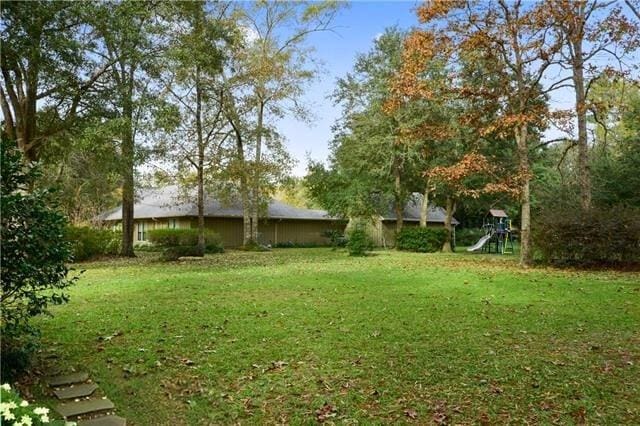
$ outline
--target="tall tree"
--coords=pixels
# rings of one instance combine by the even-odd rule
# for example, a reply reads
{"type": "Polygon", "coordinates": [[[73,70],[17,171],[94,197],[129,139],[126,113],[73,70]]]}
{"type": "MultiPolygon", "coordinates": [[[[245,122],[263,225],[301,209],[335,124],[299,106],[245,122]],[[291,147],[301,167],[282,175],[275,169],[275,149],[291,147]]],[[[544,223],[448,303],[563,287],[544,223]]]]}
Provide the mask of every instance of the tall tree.
{"type": "Polygon", "coordinates": [[[164,152],[171,152],[180,169],[195,169],[196,175],[198,223],[198,253],[204,256],[205,246],[205,219],[204,215],[205,195],[205,176],[211,166],[215,167],[221,146],[231,133],[222,113],[224,90],[221,83],[221,76],[226,45],[231,39],[226,17],[227,3],[210,7],[204,2],[173,3],[172,29],[169,43],[165,56],[166,62],[161,65],[160,80],[170,101],[172,101],[179,116],[173,120],[164,120],[175,124],[171,130],[172,137],[166,141],[164,152]]]}
{"type": "Polygon", "coordinates": [[[135,185],[134,179],[136,158],[136,137],[140,129],[144,112],[144,99],[150,83],[144,72],[146,63],[154,56],[150,26],[155,16],[155,4],[151,2],[124,1],[102,3],[91,20],[100,39],[92,53],[103,58],[112,65],[109,69],[110,85],[113,94],[112,103],[112,117],[118,121],[120,131],[117,139],[120,145],[120,158],[122,186],[122,237],[121,256],[135,257],[133,249],[135,185]]]}
{"type": "MultiPolygon", "coordinates": [[[[605,74],[622,73],[628,68],[624,61],[633,52],[640,48],[640,23],[628,18],[623,12],[622,5],[616,2],[599,0],[555,0],[547,6],[554,14],[558,37],[564,40],[565,47],[562,51],[563,64],[570,68],[572,84],[575,94],[575,112],[577,120],[578,176],[581,204],[587,210],[591,205],[591,181],[589,165],[589,145],[587,129],[589,107],[588,102],[590,86],[605,74]],[[610,61],[602,59],[606,57],[613,61],[613,68],[610,61]]],[[[632,3],[627,3],[633,10],[632,3]]]]}
{"type": "Polygon", "coordinates": [[[88,21],[96,9],[96,4],[64,1],[54,2],[41,1],[17,2],[2,2],[0,6],[2,21],[0,25],[2,32],[0,55],[0,65],[3,83],[0,87],[0,104],[4,118],[4,130],[9,137],[15,139],[27,162],[38,160],[41,150],[47,141],[73,128],[78,118],[86,112],[85,98],[94,88],[97,81],[103,77],[113,62],[97,59],[89,54],[88,48],[95,42],[95,35],[88,21]]]}
{"type": "Polygon", "coordinates": [[[434,112],[427,103],[413,103],[389,112],[385,107],[391,96],[393,78],[400,67],[405,34],[396,28],[389,28],[376,39],[370,52],[357,56],[353,71],[338,80],[333,96],[336,103],[342,106],[342,115],[334,128],[335,134],[331,149],[332,153],[328,170],[319,164],[312,164],[306,181],[312,190],[312,194],[330,210],[344,216],[386,215],[391,205],[396,214],[396,231],[400,231],[403,225],[404,208],[412,192],[423,189],[426,185],[420,174],[424,169],[430,140],[423,137],[414,140],[413,126],[417,120],[421,123],[434,118],[434,112]],[[340,185],[338,190],[333,185],[340,185]]]}
{"type": "MultiPolygon", "coordinates": [[[[381,191],[392,196],[396,220],[396,232],[400,231],[403,225],[404,208],[411,190],[407,187],[412,183],[408,176],[412,176],[412,162],[414,153],[407,144],[402,143],[401,124],[398,119],[400,114],[384,114],[383,107],[389,96],[391,80],[400,64],[404,34],[396,28],[389,28],[375,40],[374,46],[369,53],[357,56],[353,72],[338,80],[334,96],[335,101],[343,106],[343,122],[344,130],[356,145],[367,146],[366,150],[359,150],[361,155],[357,157],[351,152],[352,160],[367,162],[370,168],[361,170],[363,174],[374,173],[371,182],[378,181],[371,191],[381,191]]],[[[349,150],[349,142],[342,146],[335,146],[336,149],[349,150]]]]}
{"type": "MultiPolygon", "coordinates": [[[[265,169],[264,157],[266,147],[263,140],[268,136],[267,124],[269,120],[282,117],[286,112],[303,119],[308,116],[308,112],[300,102],[304,85],[314,77],[316,70],[306,41],[314,33],[330,30],[330,26],[339,6],[334,2],[311,3],[259,1],[238,9],[239,22],[245,33],[245,47],[234,52],[234,72],[228,85],[238,90],[232,96],[234,102],[243,96],[252,106],[245,111],[255,114],[250,127],[240,126],[236,108],[227,116],[236,118],[233,131],[245,131],[235,139],[238,144],[252,142],[253,160],[249,161],[246,145],[242,147],[243,166],[249,166],[242,178],[248,187],[241,190],[247,202],[249,224],[245,223],[245,243],[258,241],[258,223],[261,206],[269,194],[265,194],[263,188],[265,169]]],[[[270,138],[274,143],[280,138],[270,138]]],[[[243,118],[245,124],[251,121],[243,118]]]]}
{"type": "Polygon", "coordinates": [[[531,211],[530,202],[530,183],[532,176],[530,168],[530,151],[538,144],[539,130],[544,129],[550,117],[546,103],[542,101],[544,94],[561,86],[568,78],[559,80],[542,90],[540,83],[547,70],[556,62],[560,44],[557,38],[552,37],[550,16],[542,4],[524,5],[520,0],[509,3],[503,0],[488,4],[478,4],[472,1],[450,2],[428,2],[419,9],[417,14],[426,27],[415,32],[407,43],[407,58],[398,79],[398,94],[416,97],[432,98],[434,94],[429,82],[421,78],[425,62],[438,55],[448,55],[453,63],[459,65],[452,69],[454,76],[451,93],[459,97],[481,100],[491,113],[486,115],[487,109],[478,108],[468,119],[469,124],[477,128],[481,136],[501,138],[512,137],[517,148],[518,165],[517,180],[520,194],[521,210],[521,264],[526,265],[532,261],[532,251],[530,243],[531,211]],[[481,69],[487,72],[486,84],[476,78],[475,84],[470,85],[459,79],[465,68],[460,66],[469,62],[482,63],[481,69]],[[485,115],[496,118],[489,121],[485,119],[485,115]]]}

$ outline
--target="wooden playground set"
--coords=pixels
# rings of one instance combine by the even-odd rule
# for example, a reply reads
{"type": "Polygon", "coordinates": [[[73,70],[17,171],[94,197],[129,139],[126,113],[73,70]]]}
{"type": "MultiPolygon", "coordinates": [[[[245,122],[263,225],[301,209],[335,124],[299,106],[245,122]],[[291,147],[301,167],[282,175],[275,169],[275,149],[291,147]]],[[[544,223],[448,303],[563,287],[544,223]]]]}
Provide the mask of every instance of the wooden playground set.
{"type": "Polygon", "coordinates": [[[492,253],[501,254],[514,254],[514,238],[511,224],[511,220],[505,211],[497,209],[490,209],[488,213],[483,220],[483,224],[482,228],[485,233],[478,241],[477,243],[467,249],[467,251],[472,252],[492,253]]]}

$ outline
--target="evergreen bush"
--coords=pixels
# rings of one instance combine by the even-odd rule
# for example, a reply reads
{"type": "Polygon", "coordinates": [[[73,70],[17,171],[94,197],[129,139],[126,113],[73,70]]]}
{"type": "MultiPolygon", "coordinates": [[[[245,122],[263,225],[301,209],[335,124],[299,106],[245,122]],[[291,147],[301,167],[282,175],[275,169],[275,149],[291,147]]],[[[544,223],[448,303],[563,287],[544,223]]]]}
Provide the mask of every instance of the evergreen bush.
{"type": "Polygon", "coordinates": [[[346,245],[350,256],[366,256],[373,248],[373,243],[371,239],[362,225],[356,225],[348,234],[348,239],[346,245]]]}
{"type": "Polygon", "coordinates": [[[622,206],[594,208],[584,210],[577,206],[568,206],[560,207],[556,206],[542,210],[536,217],[533,229],[533,238],[538,255],[546,262],[558,265],[571,265],[584,266],[640,264],[640,210],[622,206]]]}
{"type": "Polygon", "coordinates": [[[396,248],[402,250],[420,252],[436,252],[441,250],[447,235],[447,230],[443,228],[404,227],[398,234],[396,237],[396,248]]]}
{"type": "Polygon", "coordinates": [[[1,217],[1,235],[2,247],[0,255],[2,293],[1,302],[1,366],[3,378],[10,378],[27,366],[30,356],[37,346],[38,329],[32,325],[31,318],[47,311],[48,306],[67,302],[68,296],[64,290],[78,278],[68,278],[69,269],[67,265],[71,259],[71,244],[63,238],[67,222],[66,218],[56,209],[54,190],[34,188],[39,168],[25,165],[15,144],[3,138],[1,145],[0,183],[1,217]]]}
{"type": "Polygon", "coordinates": [[[119,251],[122,238],[122,231],[115,231],[104,229],[98,229],[85,226],[81,227],[70,226],[66,228],[65,236],[66,240],[71,244],[73,261],[77,262],[92,259],[100,256],[113,255],[117,255],[119,251]]]}
{"type": "MultiPolygon", "coordinates": [[[[183,229],[157,229],[149,231],[149,241],[153,244],[164,249],[163,259],[168,260],[177,260],[177,258],[184,256],[197,256],[198,229],[189,228],[183,229]]],[[[205,253],[220,253],[224,251],[221,236],[210,229],[205,229],[205,253]]]]}

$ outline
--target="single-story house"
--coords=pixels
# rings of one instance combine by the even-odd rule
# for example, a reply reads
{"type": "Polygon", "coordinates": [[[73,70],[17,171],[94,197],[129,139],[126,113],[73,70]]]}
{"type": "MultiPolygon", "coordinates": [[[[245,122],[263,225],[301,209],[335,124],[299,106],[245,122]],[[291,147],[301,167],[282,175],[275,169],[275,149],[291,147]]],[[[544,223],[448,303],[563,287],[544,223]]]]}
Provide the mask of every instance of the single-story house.
{"type": "MultiPolygon", "coordinates": [[[[281,201],[271,200],[268,205],[266,215],[260,219],[258,240],[262,244],[274,245],[283,243],[329,245],[330,241],[326,231],[344,231],[348,221],[328,215],[326,211],[294,207],[281,201]]],[[[142,190],[134,205],[134,244],[148,244],[148,231],[161,228],[197,228],[197,207],[193,194],[188,196],[176,185],[159,188],[142,190]]],[[[243,241],[243,212],[239,199],[227,202],[205,195],[205,226],[221,235],[224,246],[230,248],[242,246],[243,241]]],[[[396,217],[391,206],[388,213],[373,219],[367,230],[376,245],[387,247],[395,245],[395,235],[396,217]]],[[[422,194],[414,193],[405,207],[403,219],[404,226],[419,226],[422,194]]],[[[429,227],[444,226],[446,212],[442,207],[429,206],[427,223],[429,227]]],[[[117,227],[122,219],[122,209],[119,207],[100,216],[101,221],[117,227]]],[[[458,221],[453,218],[452,225],[457,225],[458,221]]]]}
{"type": "MultiPolygon", "coordinates": [[[[373,218],[369,226],[367,226],[367,232],[377,246],[386,247],[391,247],[395,245],[396,222],[396,214],[391,204],[386,214],[373,218]]],[[[404,209],[403,220],[403,227],[415,227],[420,225],[420,217],[423,194],[415,192],[410,197],[404,209]]],[[[429,205],[427,216],[427,227],[443,227],[446,216],[446,210],[441,207],[429,205]]],[[[455,226],[460,223],[454,218],[452,218],[452,224],[454,228],[454,239],[455,237],[455,226]]],[[[348,228],[353,222],[353,220],[349,222],[348,228]]]]}
{"type": "MultiPolygon", "coordinates": [[[[270,200],[265,216],[260,219],[258,240],[262,244],[274,244],[286,243],[328,245],[330,241],[326,231],[335,230],[344,230],[346,221],[330,216],[326,211],[300,208],[275,200],[270,200]]],[[[160,188],[142,190],[134,205],[134,244],[144,244],[148,242],[148,231],[161,228],[197,228],[197,206],[193,194],[188,197],[175,185],[160,188]]],[[[224,246],[231,248],[241,246],[243,242],[243,213],[241,203],[237,200],[225,203],[220,200],[205,195],[205,226],[221,235],[224,246]]],[[[120,207],[101,215],[100,219],[117,227],[122,219],[122,208],[120,207]]]]}

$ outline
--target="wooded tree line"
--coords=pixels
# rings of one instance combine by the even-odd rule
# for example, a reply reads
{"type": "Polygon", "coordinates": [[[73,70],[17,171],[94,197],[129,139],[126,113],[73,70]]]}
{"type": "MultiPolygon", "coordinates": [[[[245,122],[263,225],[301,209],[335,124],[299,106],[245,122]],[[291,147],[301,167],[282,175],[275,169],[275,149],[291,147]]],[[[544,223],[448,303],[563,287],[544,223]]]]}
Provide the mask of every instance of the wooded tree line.
{"type": "MultiPolygon", "coordinates": [[[[167,2],[147,1],[64,2],[2,2],[1,99],[4,137],[15,141],[27,162],[41,162],[45,169],[43,182],[61,187],[62,202],[72,222],[88,222],[121,200],[123,208],[123,228],[122,255],[133,256],[133,208],[137,181],[137,165],[154,163],[160,167],[153,170],[155,181],[180,181],[185,188],[196,188],[200,230],[204,231],[204,207],[205,187],[224,195],[241,197],[244,214],[244,244],[255,244],[258,234],[258,218],[267,200],[288,173],[292,162],[274,125],[276,119],[292,114],[304,118],[308,112],[299,101],[305,85],[317,72],[308,40],[314,33],[328,30],[339,6],[336,2],[260,2],[248,3],[197,1],[167,2]]],[[[199,247],[204,250],[204,233],[200,232],[199,247]]]]}
{"type": "Polygon", "coordinates": [[[424,193],[421,226],[426,226],[427,200],[433,200],[447,207],[446,227],[451,229],[451,218],[458,207],[476,213],[492,206],[515,205],[519,211],[522,265],[532,263],[531,235],[532,217],[544,204],[554,206],[575,198],[581,210],[619,203],[638,207],[639,135],[638,130],[638,51],[640,44],[637,1],[618,2],[597,0],[524,2],[519,0],[469,1],[427,1],[416,10],[421,25],[407,32],[392,27],[376,40],[370,52],[359,56],[351,73],[339,80],[333,98],[344,111],[336,126],[329,164],[312,163],[306,182],[313,197],[333,213],[351,217],[386,213],[391,202],[396,213],[398,232],[402,227],[402,209],[413,191],[424,193]],[[553,98],[573,99],[571,107],[553,107],[553,98]]]}
{"type": "MultiPolygon", "coordinates": [[[[416,9],[420,25],[408,32],[392,27],[376,40],[371,51],[357,57],[353,71],[337,81],[333,99],[343,113],[336,125],[329,164],[311,163],[304,190],[318,204],[344,217],[370,216],[387,210],[391,203],[398,217],[396,230],[402,229],[402,208],[413,192],[423,193],[421,226],[426,226],[429,199],[447,207],[447,227],[454,213],[464,216],[483,211],[488,205],[518,206],[523,264],[531,262],[531,218],[543,204],[577,198],[582,209],[624,203],[638,206],[638,25],[638,1],[441,1],[433,0],[416,9]],[[554,109],[549,101],[560,93],[573,100],[571,108],[554,109]]],[[[334,2],[161,2],[157,1],[53,2],[2,2],[2,31],[0,103],[3,116],[3,137],[14,140],[28,162],[42,162],[44,183],[61,187],[62,204],[73,223],[86,222],[119,202],[123,205],[123,255],[133,256],[133,209],[135,189],[143,179],[137,166],[152,164],[153,183],[180,182],[184,188],[195,188],[201,232],[204,227],[204,189],[223,197],[242,200],[245,245],[257,242],[259,212],[286,178],[292,162],[274,123],[283,116],[309,117],[299,99],[316,72],[310,40],[314,33],[329,30],[340,6],[334,2]]]]}

